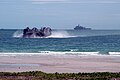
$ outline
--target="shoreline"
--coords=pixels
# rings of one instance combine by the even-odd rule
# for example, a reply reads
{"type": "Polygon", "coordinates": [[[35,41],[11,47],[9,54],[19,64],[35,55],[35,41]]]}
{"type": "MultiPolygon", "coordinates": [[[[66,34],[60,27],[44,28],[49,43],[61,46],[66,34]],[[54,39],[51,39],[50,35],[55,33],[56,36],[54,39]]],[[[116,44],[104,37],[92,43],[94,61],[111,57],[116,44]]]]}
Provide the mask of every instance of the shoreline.
{"type": "Polygon", "coordinates": [[[15,55],[17,56],[0,56],[0,72],[18,72],[35,71],[40,71],[48,73],[56,73],[54,72],[63,73],[75,73],[84,72],[88,73],[97,72],[120,72],[120,56],[63,56],[41,55],[40,56],[36,55],[22,55],[24,56],[20,55],[15,55]]]}

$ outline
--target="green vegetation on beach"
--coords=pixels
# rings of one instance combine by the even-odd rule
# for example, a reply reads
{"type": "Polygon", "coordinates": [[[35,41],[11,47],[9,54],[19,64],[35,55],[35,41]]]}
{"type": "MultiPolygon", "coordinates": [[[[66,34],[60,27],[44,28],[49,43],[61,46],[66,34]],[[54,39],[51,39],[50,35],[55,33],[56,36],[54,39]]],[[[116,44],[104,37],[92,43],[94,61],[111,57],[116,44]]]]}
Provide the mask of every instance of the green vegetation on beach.
{"type": "Polygon", "coordinates": [[[104,72],[90,73],[56,73],[58,72],[54,73],[46,73],[39,71],[31,71],[29,72],[20,72],[16,73],[4,72],[0,72],[0,80],[111,80],[118,79],[116,80],[120,79],[120,73],[116,73],[104,72]]]}

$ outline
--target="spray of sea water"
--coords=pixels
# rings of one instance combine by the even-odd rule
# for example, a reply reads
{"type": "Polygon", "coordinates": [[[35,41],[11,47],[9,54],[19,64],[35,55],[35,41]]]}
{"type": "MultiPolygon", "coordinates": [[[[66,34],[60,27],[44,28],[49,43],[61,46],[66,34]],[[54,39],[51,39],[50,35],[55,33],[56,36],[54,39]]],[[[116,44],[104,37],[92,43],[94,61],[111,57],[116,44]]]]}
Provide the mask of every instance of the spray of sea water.
{"type": "Polygon", "coordinates": [[[23,32],[19,30],[15,32],[14,31],[13,37],[20,38],[22,38],[23,34],[23,32]]]}
{"type": "MultiPolygon", "coordinates": [[[[120,35],[120,31],[118,30],[115,31],[111,30],[83,30],[79,31],[75,30],[53,30],[52,33],[52,35],[45,38],[65,38],[78,37],[88,37],[97,36],[101,36],[114,35],[120,35]]],[[[14,32],[13,37],[20,38],[22,38],[23,34],[23,31],[21,30],[16,30],[18,31],[14,32]]],[[[42,38],[40,37],[34,37],[36,36],[32,37],[33,38],[42,38]]]]}
{"type": "MultiPolygon", "coordinates": [[[[52,31],[52,35],[45,38],[64,38],[77,37],[77,36],[70,35],[67,31],[63,30],[65,31],[59,31],[55,30],[57,31],[52,31]]],[[[23,34],[23,32],[19,30],[15,32],[14,31],[13,37],[20,38],[22,38],[23,34]]],[[[40,37],[32,37],[35,38],[42,38],[40,37]]]]}

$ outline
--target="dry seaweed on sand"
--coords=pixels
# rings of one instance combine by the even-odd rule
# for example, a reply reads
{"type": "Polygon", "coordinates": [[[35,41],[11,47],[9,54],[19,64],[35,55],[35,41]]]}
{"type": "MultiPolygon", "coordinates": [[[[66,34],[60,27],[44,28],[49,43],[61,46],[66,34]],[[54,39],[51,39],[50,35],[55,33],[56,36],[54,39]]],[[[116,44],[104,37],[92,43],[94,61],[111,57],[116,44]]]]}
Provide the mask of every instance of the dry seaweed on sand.
{"type": "Polygon", "coordinates": [[[120,78],[120,73],[116,73],[104,72],[88,73],[56,73],[58,72],[54,73],[46,73],[39,71],[32,71],[28,72],[20,72],[16,73],[4,72],[0,72],[0,79],[3,80],[116,80],[114,79],[119,80],[120,78]]]}

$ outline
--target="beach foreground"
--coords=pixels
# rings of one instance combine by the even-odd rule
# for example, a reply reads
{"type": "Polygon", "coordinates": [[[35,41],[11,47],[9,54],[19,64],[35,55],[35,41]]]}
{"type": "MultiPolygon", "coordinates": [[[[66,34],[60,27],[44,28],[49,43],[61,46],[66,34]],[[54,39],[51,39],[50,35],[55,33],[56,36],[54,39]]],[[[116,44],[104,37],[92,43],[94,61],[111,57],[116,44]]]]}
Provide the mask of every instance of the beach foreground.
{"type": "Polygon", "coordinates": [[[120,56],[60,56],[44,55],[17,55],[13,56],[0,56],[0,72],[17,72],[34,71],[42,71],[48,73],[53,73],[57,72],[62,73],[72,73],[85,72],[89,73],[96,72],[120,72],[120,56]]]}

